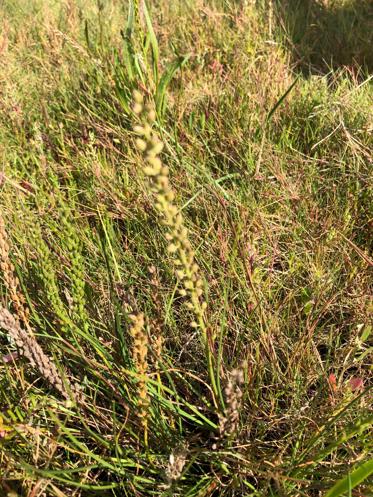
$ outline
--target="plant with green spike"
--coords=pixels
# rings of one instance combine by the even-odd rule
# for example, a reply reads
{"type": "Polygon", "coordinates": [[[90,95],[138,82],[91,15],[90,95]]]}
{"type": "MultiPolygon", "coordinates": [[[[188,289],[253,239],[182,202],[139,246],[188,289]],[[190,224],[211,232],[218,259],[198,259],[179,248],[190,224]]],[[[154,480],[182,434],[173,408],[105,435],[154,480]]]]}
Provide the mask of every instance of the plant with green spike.
{"type": "Polygon", "coordinates": [[[211,350],[212,338],[208,325],[206,315],[207,304],[203,297],[203,281],[200,273],[200,269],[195,259],[195,253],[190,242],[188,233],[183,216],[175,204],[175,194],[170,184],[169,177],[169,168],[163,164],[159,156],[165,146],[153,128],[156,117],[155,111],[150,104],[144,105],[144,97],[139,91],[135,91],[133,111],[140,121],[133,129],[138,136],[136,140],[136,147],[142,154],[144,158],[143,172],[150,179],[150,189],[155,197],[155,207],[167,229],[166,238],[168,242],[168,252],[173,255],[173,260],[175,268],[175,273],[180,283],[179,294],[186,298],[186,306],[194,314],[195,318],[191,323],[192,327],[200,330],[207,356],[210,378],[215,395],[217,390],[213,366],[213,358],[211,350]]]}
{"type": "Polygon", "coordinates": [[[85,282],[85,273],[84,260],[82,254],[82,243],[80,238],[74,227],[74,221],[71,209],[63,198],[59,198],[59,213],[60,211],[59,221],[62,225],[58,227],[61,234],[61,239],[62,245],[66,250],[69,256],[70,264],[67,268],[70,274],[71,284],[71,296],[72,300],[71,311],[71,316],[75,323],[79,325],[86,334],[89,329],[89,321],[86,309],[85,282]]]}
{"type": "Polygon", "coordinates": [[[60,297],[58,284],[57,283],[56,275],[51,256],[51,252],[43,237],[40,226],[34,225],[31,231],[31,244],[42,262],[38,267],[40,276],[45,290],[49,305],[50,305],[62,329],[65,330],[71,327],[71,320],[64,304],[60,297]]]}

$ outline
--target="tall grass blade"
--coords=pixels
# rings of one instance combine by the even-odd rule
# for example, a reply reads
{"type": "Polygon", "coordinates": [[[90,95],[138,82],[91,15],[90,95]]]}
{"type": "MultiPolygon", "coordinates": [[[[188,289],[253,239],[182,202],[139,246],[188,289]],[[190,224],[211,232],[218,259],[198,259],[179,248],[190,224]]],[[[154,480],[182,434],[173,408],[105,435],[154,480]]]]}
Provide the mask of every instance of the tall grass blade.
{"type": "Polygon", "coordinates": [[[284,101],[290,93],[295,86],[299,80],[299,77],[297,77],[290,86],[275,104],[270,111],[267,116],[266,121],[268,122],[276,111],[284,101]]]}
{"type": "Polygon", "coordinates": [[[159,53],[159,48],[157,38],[154,31],[150,15],[145,0],[143,3],[143,12],[148,32],[147,35],[151,47],[152,55],[152,62],[153,76],[156,87],[158,82],[158,75],[159,53]]]}
{"type": "Polygon", "coordinates": [[[132,81],[135,79],[135,69],[134,52],[133,48],[132,39],[134,27],[134,12],[133,1],[129,1],[129,6],[127,22],[126,28],[124,32],[122,32],[123,40],[123,54],[124,62],[127,72],[129,80],[132,81]]]}
{"type": "Polygon", "coordinates": [[[180,56],[167,67],[161,77],[159,83],[157,87],[155,99],[157,114],[161,119],[164,115],[166,107],[166,101],[165,101],[167,89],[174,76],[177,71],[183,67],[188,60],[190,56],[189,55],[185,56],[180,56]]]}

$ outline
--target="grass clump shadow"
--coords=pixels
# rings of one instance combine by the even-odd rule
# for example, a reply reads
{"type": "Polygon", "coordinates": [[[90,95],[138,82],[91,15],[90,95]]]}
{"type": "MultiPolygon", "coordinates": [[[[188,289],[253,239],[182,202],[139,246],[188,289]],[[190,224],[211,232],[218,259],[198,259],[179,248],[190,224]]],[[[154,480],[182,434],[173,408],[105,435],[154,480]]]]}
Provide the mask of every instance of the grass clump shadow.
{"type": "Polygon", "coordinates": [[[372,3],[368,0],[275,0],[274,5],[276,16],[288,40],[294,66],[304,73],[325,74],[343,67],[347,68],[353,77],[360,79],[373,72],[373,57],[371,47],[373,43],[373,10],[372,3]]]}

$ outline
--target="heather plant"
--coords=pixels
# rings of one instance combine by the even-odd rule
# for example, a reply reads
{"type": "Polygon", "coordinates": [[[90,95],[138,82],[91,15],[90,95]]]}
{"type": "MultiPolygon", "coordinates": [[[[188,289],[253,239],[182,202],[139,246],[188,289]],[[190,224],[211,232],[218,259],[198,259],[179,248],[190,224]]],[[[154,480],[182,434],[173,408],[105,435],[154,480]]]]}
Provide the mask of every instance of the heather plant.
{"type": "MultiPolygon", "coordinates": [[[[17,0],[0,4],[3,29],[0,34],[0,213],[0,495],[132,496],[246,497],[367,495],[373,470],[371,460],[371,263],[369,231],[371,216],[372,81],[359,67],[342,67],[327,74],[292,72],[298,41],[286,29],[305,12],[302,2],[293,2],[292,19],[286,19],[285,2],[198,1],[182,2],[58,2],[17,0]]],[[[335,0],[330,8],[342,19],[345,2],[335,0]]],[[[311,53],[312,25],[300,48],[311,53]]],[[[365,35],[355,43],[366,43],[358,53],[364,54],[370,45],[365,35]]]]}

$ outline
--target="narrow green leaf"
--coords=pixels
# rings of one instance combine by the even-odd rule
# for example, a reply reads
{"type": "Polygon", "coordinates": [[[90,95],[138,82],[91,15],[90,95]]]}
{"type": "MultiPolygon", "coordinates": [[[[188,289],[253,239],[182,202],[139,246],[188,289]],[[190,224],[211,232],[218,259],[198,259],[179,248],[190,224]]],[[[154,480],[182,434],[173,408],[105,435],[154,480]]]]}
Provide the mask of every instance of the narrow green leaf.
{"type": "Polygon", "coordinates": [[[344,494],[354,488],[358,485],[366,480],[373,472],[373,459],[370,460],[362,464],[345,477],[337,482],[325,495],[325,497],[338,497],[344,494]]]}
{"type": "Polygon", "coordinates": [[[153,75],[156,86],[158,83],[158,72],[159,54],[159,50],[158,43],[153,27],[148,9],[144,0],[143,7],[143,11],[146,24],[148,32],[148,37],[152,51],[153,65],[153,75]]]}
{"type": "Polygon", "coordinates": [[[88,22],[89,21],[85,20],[84,27],[84,31],[85,39],[88,51],[92,50],[91,49],[91,46],[89,32],[88,22]]]}
{"type": "Polygon", "coordinates": [[[363,342],[367,341],[372,331],[372,326],[369,325],[364,328],[362,334],[360,338],[361,342],[363,342]]]}
{"type": "Polygon", "coordinates": [[[134,11],[133,2],[130,0],[129,5],[126,29],[122,34],[124,43],[123,45],[124,51],[123,49],[124,62],[128,77],[130,81],[134,80],[135,65],[134,62],[134,53],[132,43],[132,38],[134,23],[134,11]]]}
{"type": "Polygon", "coordinates": [[[186,56],[180,56],[167,67],[164,72],[161,78],[157,87],[155,99],[156,107],[157,112],[160,117],[163,117],[165,110],[165,97],[166,91],[177,70],[184,66],[190,56],[188,55],[186,56]]]}
{"type": "Polygon", "coordinates": [[[365,419],[359,420],[356,424],[352,425],[341,434],[336,440],[323,450],[318,453],[316,457],[312,458],[314,463],[318,462],[324,459],[336,449],[341,446],[354,436],[361,434],[365,431],[370,429],[373,423],[373,415],[365,419]]]}
{"type": "MultiPolygon", "coordinates": [[[[330,418],[324,425],[320,427],[316,435],[312,437],[310,441],[301,454],[297,462],[296,461],[296,466],[303,462],[306,455],[316,444],[324,435],[327,430],[336,423],[336,421],[343,417],[344,413],[354,405],[359,402],[362,397],[368,394],[368,393],[373,387],[369,387],[354,398],[340,411],[335,415],[330,418]]],[[[291,473],[293,477],[296,473],[296,471],[291,473]]]]}
{"type": "Polygon", "coordinates": [[[267,117],[266,120],[269,121],[278,108],[286,98],[295,86],[299,79],[299,77],[297,77],[290,86],[280,98],[272,108],[267,117]]]}

